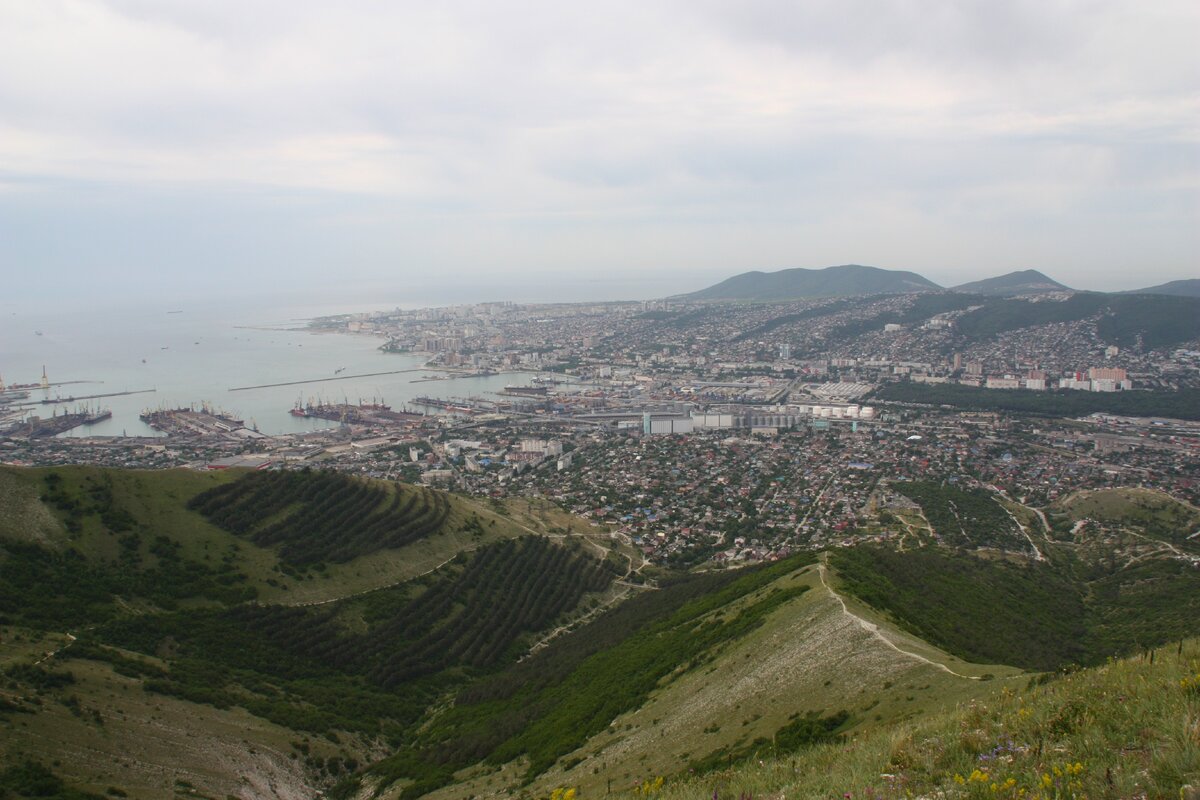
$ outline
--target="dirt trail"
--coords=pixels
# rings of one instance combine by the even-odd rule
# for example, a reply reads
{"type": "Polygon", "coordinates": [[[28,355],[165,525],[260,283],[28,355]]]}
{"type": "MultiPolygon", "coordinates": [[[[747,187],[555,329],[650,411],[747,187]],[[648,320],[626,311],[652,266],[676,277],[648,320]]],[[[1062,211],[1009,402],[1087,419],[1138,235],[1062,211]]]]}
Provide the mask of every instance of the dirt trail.
{"type": "Polygon", "coordinates": [[[66,631],[65,636],[67,637],[68,641],[60,647],[52,651],[48,652],[35,662],[35,666],[40,665],[57,655],[59,653],[73,645],[77,638],[72,634],[66,631]]]}
{"type": "Polygon", "coordinates": [[[1009,508],[1002,503],[998,503],[1006,512],[1027,540],[1033,552],[1035,561],[1046,561],[1045,557],[1036,545],[1026,525],[1023,524],[1009,508]]]}
{"type": "Polygon", "coordinates": [[[1171,543],[1144,535],[1128,529],[1122,529],[1122,532],[1133,536],[1151,543],[1156,544],[1169,551],[1174,558],[1195,565],[1200,564],[1200,557],[1195,556],[1184,552],[1180,550],[1171,543]]]}
{"type": "Polygon", "coordinates": [[[877,625],[850,612],[844,600],[830,585],[826,579],[826,566],[823,560],[818,566],[820,580],[823,586],[840,605],[844,614],[857,622],[862,628],[876,637],[894,651],[906,656],[938,668],[954,676],[971,680],[980,680],[979,677],[962,674],[955,671],[943,664],[916,653],[902,649],[885,636],[877,625]]]}

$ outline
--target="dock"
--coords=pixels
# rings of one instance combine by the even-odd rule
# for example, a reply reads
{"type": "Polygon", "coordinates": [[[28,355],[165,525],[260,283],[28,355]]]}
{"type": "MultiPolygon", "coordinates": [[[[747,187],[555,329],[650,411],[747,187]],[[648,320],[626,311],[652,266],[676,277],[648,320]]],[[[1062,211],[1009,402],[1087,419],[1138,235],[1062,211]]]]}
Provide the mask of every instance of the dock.
{"type": "Polygon", "coordinates": [[[81,411],[44,418],[33,417],[10,427],[5,431],[7,435],[31,439],[50,438],[80,426],[90,426],[111,418],[111,411],[105,409],[96,411],[81,411]]]}

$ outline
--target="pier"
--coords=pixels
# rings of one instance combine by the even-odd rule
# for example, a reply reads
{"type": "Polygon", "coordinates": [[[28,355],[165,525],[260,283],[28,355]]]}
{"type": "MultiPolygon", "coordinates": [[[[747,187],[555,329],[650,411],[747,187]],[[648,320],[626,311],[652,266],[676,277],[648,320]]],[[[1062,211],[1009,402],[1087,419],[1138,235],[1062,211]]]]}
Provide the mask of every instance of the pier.
{"type": "Polygon", "coordinates": [[[83,380],[70,380],[72,381],[48,382],[43,386],[41,383],[29,384],[12,384],[0,390],[0,395],[11,394],[17,392],[33,390],[43,390],[47,388],[78,384],[103,383],[103,381],[83,380]]]}
{"type": "Polygon", "coordinates": [[[42,405],[71,403],[77,401],[122,396],[126,396],[149,393],[155,393],[157,389],[147,389],[97,394],[74,397],[61,397],[44,399],[39,401],[42,405]]]}
{"type": "Polygon", "coordinates": [[[337,381],[418,372],[429,372],[430,368],[423,367],[417,368],[349,375],[339,375],[328,377],[248,386],[229,388],[230,392],[298,385],[302,385],[311,383],[337,381]]]}

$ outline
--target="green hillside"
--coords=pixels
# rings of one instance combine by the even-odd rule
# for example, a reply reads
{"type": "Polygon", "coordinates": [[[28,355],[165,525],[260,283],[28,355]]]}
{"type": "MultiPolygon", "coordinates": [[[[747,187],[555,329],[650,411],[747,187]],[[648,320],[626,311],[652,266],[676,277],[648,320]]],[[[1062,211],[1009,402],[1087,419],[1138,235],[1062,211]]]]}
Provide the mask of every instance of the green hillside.
{"type": "Polygon", "coordinates": [[[1200,279],[1193,278],[1171,281],[1162,284],[1126,292],[1130,294],[1155,294],[1194,297],[1200,297],[1200,279]]]}
{"type": "Polygon", "coordinates": [[[1200,529],[1200,509],[1158,491],[1138,488],[1122,488],[1076,492],[1055,502],[1049,509],[1049,518],[1060,535],[1070,534],[1076,523],[1083,523],[1082,536],[1078,536],[1079,544],[1086,546],[1103,540],[1099,534],[1105,531],[1117,535],[1126,534],[1161,542],[1169,548],[1200,557],[1200,544],[1194,536],[1200,529]]]}
{"type": "MultiPolygon", "coordinates": [[[[847,591],[882,612],[910,632],[962,658],[978,661],[997,661],[1032,670],[1053,670],[1072,664],[1097,664],[1110,657],[1200,633],[1200,547],[1189,537],[1200,528],[1200,510],[1161,493],[1134,488],[1082,492],[1060,500],[1049,508],[1045,523],[1032,514],[1010,516],[1000,496],[980,488],[964,490],[953,485],[922,481],[890,483],[891,488],[915,501],[945,547],[899,550],[878,546],[864,546],[832,552],[830,559],[847,591]]],[[[1009,500],[1006,505],[1028,512],[1009,500]]]]}
{"type": "Polygon", "coordinates": [[[886,384],[873,394],[873,400],[950,406],[955,408],[1061,417],[1083,416],[1094,413],[1107,413],[1132,416],[1151,416],[1191,420],[1200,419],[1200,391],[1193,389],[1174,391],[1153,391],[1089,392],[1072,390],[1034,391],[1015,389],[990,389],[954,384],[927,384],[907,381],[886,384]]]}
{"type": "Polygon", "coordinates": [[[702,574],[627,602],[588,630],[459,695],[454,707],[426,728],[431,747],[406,759],[386,761],[361,779],[377,789],[396,778],[383,797],[411,797],[431,786],[405,782],[403,770],[425,763],[448,763],[454,782],[429,794],[437,800],[510,791],[548,797],[556,786],[574,786],[590,797],[657,775],[676,777],[743,762],[768,749],[798,751],[824,740],[891,724],[1018,680],[1019,671],[1004,666],[968,664],[901,631],[840,590],[826,567],[806,554],[758,568],[702,574]],[[477,763],[441,762],[437,743],[457,743],[456,748],[478,741],[477,763]],[[506,726],[493,739],[477,739],[471,731],[488,732],[496,724],[506,726]]]}
{"type": "Polygon", "coordinates": [[[957,322],[957,333],[971,341],[983,340],[1007,331],[1048,324],[1097,318],[1097,332],[1102,340],[1123,347],[1141,346],[1148,349],[1168,347],[1200,337],[1200,298],[1181,296],[1153,295],[1110,295],[1099,293],[1079,292],[1062,302],[1039,302],[1017,299],[993,300],[980,308],[963,315],[957,322]]]}
{"type": "Polygon", "coordinates": [[[999,692],[910,723],[881,728],[844,742],[817,746],[793,756],[764,757],[715,773],[660,781],[653,775],[626,796],[652,796],[658,800],[764,797],[831,798],[988,798],[1044,800],[1082,800],[1086,798],[1152,798],[1164,800],[1193,797],[1200,786],[1200,745],[1196,736],[1200,713],[1200,643],[1193,639],[1081,672],[1033,677],[1021,690],[999,692]]]}
{"type": "Polygon", "coordinates": [[[611,586],[633,560],[601,557],[613,549],[581,537],[529,535],[564,525],[559,517],[531,504],[522,513],[429,490],[326,473],[251,473],[137,472],[84,468],[0,471],[0,728],[0,764],[13,765],[12,785],[56,785],[62,778],[102,794],[109,784],[131,796],[152,797],[204,787],[204,793],[241,796],[238,773],[261,776],[292,793],[309,794],[394,748],[440,699],[479,676],[511,664],[549,631],[629,590],[611,586]]]}
{"type": "Polygon", "coordinates": [[[442,528],[450,514],[450,502],[446,494],[421,487],[384,486],[336,474],[305,472],[255,472],[237,481],[215,486],[192,498],[187,505],[219,527],[264,546],[278,545],[281,559],[295,566],[308,566],[328,561],[340,563],[384,549],[398,548],[432,535],[442,528]]]}
{"type": "MultiPolygon", "coordinates": [[[[35,581],[48,596],[56,582],[71,582],[96,564],[112,568],[105,579],[138,583],[101,589],[111,606],[144,603],[149,581],[157,581],[179,602],[200,591],[243,592],[242,599],[295,604],[320,602],[394,584],[435,568],[463,550],[541,530],[536,519],[518,522],[510,511],[451,494],[389,482],[353,479],[334,473],[267,473],[243,471],[198,472],[189,470],[136,471],[76,466],[23,470],[0,467],[0,547],[40,562],[38,570],[54,569],[58,578],[35,581]],[[283,475],[292,487],[304,485],[321,494],[324,504],[319,514],[297,499],[244,531],[232,527],[239,521],[222,514],[215,524],[190,505],[228,493],[234,499],[251,499],[272,475],[283,475]],[[344,508],[349,489],[375,507],[344,508]],[[287,517],[303,524],[267,527],[287,517]],[[412,523],[425,525],[415,536],[412,523]],[[428,524],[434,513],[440,525],[428,524]],[[181,582],[183,571],[192,577],[181,582]]],[[[159,607],[168,600],[162,593],[148,601],[159,607]]],[[[266,503],[248,508],[260,514],[266,503]]],[[[232,502],[227,507],[235,511],[243,506],[232,502]]],[[[0,615],[7,610],[0,598],[0,615]]]]}

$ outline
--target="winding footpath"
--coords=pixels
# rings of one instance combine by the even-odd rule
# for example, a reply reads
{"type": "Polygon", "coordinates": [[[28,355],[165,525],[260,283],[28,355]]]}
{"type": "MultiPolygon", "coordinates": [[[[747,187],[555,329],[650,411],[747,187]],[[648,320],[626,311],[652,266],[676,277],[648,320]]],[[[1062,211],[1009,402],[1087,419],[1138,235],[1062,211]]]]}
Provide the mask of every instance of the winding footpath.
{"type": "Polygon", "coordinates": [[[1010,509],[1002,503],[997,503],[1008,515],[1027,540],[1032,550],[1035,561],[1041,562],[1046,560],[1046,558],[1036,545],[1026,525],[1022,523],[1010,509]]]}
{"type": "Polygon", "coordinates": [[[40,665],[57,655],[59,653],[73,645],[77,638],[77,637],[67,631],[65,634],[68,640],[65,644],[55,650],[45,653],[42,658],[38,659],[34,664],[35,666],[40,665]]]}
{"type": "Polygon", "coordinates": [[[958,673],[942,663],[930,659],[917,653],[902,649],[884,635],[877,625],[850,612],[844,600],[830,585],[826,579],[826,566],[823,560],[818,564],[820,580],[823,586],[840,605],[844,614],[854,620],[866,631],[876,637],[887,646],[898,653],[933,666],[957,677],[978,681],[979,677],[958,673]]]}

